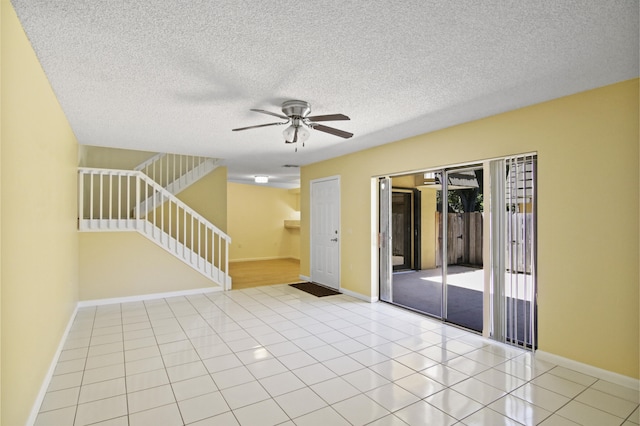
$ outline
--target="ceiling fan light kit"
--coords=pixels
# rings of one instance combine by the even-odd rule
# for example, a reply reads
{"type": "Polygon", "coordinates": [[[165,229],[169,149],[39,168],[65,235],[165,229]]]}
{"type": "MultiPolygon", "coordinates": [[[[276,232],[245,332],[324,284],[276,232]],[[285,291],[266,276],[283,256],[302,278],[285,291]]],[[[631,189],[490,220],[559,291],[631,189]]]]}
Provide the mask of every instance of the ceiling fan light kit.
{"type": "Polygon", "coordinates": [[[353,136],[352,133],[319,124],[316,122],[327,121],[350,120],[348,116],[341,114],[337,114],[314,116],[307,115],[311,112],[311,107],[308,102],[299,100],[288,100],[283,103],[281,108],[283,115],[260,109],[250,109],[252,111],[274,116],[287,121],[270,123],[232,129],[234,131],[240,131],[250,129],[270,126],[291,124],[282,132],[286,143],[296,143],[300,142],[304,145],[310,136],[309,129],[317,130],[344,138],[349,138],[353,136]]]}
{"type": "Polygon", "coordinates": [[[306,127],[302,124],[299,123],[299,120],[293,120],[293,123],[283,131],[283,135],[285,139],[285,143],[291,143],[302,142],[304,147],[304,142],[309,139],[310,134],[306,127]],[[298,121],[298,123],[295,122],[298,121]]]}

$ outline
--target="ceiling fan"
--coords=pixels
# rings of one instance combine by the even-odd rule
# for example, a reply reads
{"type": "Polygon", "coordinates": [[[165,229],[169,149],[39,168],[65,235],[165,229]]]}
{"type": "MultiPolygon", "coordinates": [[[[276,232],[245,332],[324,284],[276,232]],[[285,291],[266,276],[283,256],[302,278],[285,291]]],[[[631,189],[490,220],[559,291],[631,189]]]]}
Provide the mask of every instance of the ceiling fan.
{"type": "Polygon", "coordinates": [[[321,131],[327,133],[344,138],[350,138],[354,134],[341,130],[320,124],[317,122],[345,120],[351,120],[348,116],[341,114],[337,114],[310,116],[311,108],[309,103],[301,100],[287,100],[282,105],[282,114],[275,113],[260,109],[249,109],[252,111],[270,115],[280,118],[286,121],[263,124],[239,128],[231,129],[234,131],[240,131],[250,129],[270,126],[291,124],[283,132],[285,143],[293,143],[302,142],[303,146],[305,141],[309,138],[309,133],[308,128],[321,131]]]}

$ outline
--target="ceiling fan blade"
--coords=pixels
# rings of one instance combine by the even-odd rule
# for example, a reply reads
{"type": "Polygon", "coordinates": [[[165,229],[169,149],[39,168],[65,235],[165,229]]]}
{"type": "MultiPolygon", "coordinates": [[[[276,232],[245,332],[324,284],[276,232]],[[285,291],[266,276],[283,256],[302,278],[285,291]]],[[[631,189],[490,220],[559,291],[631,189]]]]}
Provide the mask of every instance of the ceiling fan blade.
{"type": "Polygon", "coordinates": [[[353,133],[351,133],[330,127],[317,124],[319,125],[313,125],[312,128],[316,130],[317,130],[337,136],[344,138],[349,138],[353,136],[353,133]]]}
{"type": "Polygon", "coordinates": [[[350,119],[347,115],[342,114],[332,114],[328,115],[326,115],[312,116],[306,117],[304,118],[314,122],[325,121],[351,120],[350,119]]]}
{"type": "Polygon", "coordinates": [[[232,129],[232,131],[239,131],[256,128],[271,126],[278,125],[283,125],[288,123],[288,121],[286,122],[280,122],[270,123],[258,125],[251,126],[239,128],[232,129]]]}
{"type": "Polygon", "coordinates": [[[268,111],[260,109],[250,109],[250,111],[258,112],[270,115],[287,120],[289,120],[289,117],[286,116],[281,114],[275,113],[268,111]]]}

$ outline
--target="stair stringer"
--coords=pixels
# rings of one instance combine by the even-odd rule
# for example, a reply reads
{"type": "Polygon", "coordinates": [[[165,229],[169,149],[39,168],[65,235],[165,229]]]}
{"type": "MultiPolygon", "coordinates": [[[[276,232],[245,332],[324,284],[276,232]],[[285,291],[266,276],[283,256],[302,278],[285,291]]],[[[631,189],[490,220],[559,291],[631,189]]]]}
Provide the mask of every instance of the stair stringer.
{"type": "Polygon", "coordinates": [[[137,227],[136,231],[158,246],[178,259],[208,279],[220,286],[222,290],[230,290],[232,286],[232,279],[230,276],[203,257],[194,252],[164,231],[160,228],[147,221],[142,221],[142,225],[137,227]],[[215,275],[219,279],[213,279],[215,275]]]}

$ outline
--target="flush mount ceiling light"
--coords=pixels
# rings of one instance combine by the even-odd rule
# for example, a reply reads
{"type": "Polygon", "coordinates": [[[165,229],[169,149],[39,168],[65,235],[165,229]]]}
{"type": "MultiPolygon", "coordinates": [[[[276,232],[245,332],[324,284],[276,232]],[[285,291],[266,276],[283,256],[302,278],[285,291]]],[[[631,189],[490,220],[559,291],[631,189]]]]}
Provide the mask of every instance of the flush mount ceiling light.
{"type": "Polygon", "coordinates": [[[255,184],[256,183],[268,183],[269,179],[269,177],[267,176],[262,176],[258,175],[254,177],[255,184]]]}
{"type": "Polygon", "coordinates": [[[251,111],[258,112],[280,118],[287,121],[256,125],[247,127],[232,129],[234,131],[238,131],[262,127],[278,125],[290,125],[282,132],[286,143],[293,143],[302,142],[303,146],[305,141],[309,139],[309,129],[313,129],[344,138],[350,138],[354,134],[341,130],[320,124],[318,122],[328,121],[349,120],[351,119],[343,114],[336,114],[313,116],[308,115],[311,111],[310,103],[299,100],[289,100],[282,104],[282,114],[259,109],[251,109],[251,111]]]}

